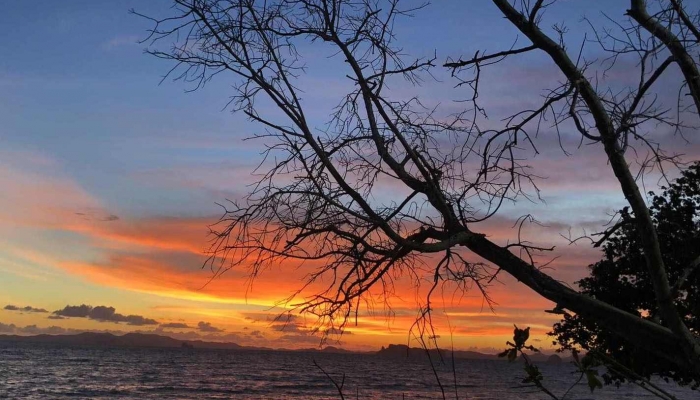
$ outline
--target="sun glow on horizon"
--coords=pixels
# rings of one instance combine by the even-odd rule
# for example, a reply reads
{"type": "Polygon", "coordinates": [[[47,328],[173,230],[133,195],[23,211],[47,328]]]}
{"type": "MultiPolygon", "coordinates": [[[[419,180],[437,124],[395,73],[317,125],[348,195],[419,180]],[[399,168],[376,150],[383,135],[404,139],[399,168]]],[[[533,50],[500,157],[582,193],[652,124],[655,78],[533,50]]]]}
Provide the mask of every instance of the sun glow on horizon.
{"type": "MultiPolygon", "coordinates": [[[[253,254],[236,265],[206,263],[213,243],[209,228],[221,218],[225,200],[245,202],[271,161],[280,161],[285,151],[264,153],[274,142],[263,133],[266,125],[249,120],[243,111],[231,113],[232,78],[226,77],[184,95],[181,82],[159,84],[168,64],[143,54],[143,45],[130,39],[147,36],[150,24],[127,13],[127,3],[156,15],[170,12],[164,3],[129,0],[125,2],[96,2],[88,8],[78,2],[47,2],[36,10],[23,2],[8,4],[0,18],[0,25],[7,27],[2,47],[11,57],[0,64],[0,317],[0,334],[69,334],[83,331],[148,332],[201,340],[230,341],[250,346],[294,348],[319,346],[325,333],[329,344],[355,349],[377,349],[392,343],[415,344],[422,310],[430,307],[433,332],[424,328],[442,347],[501,349],[513,334],[514,325],[530,328],[535,346],[551,349],[551,339],[546,335],[561,316],[544,312],[556,306],[501,270],[482,288],[461,276],[463,286],[448,282],[431,293],[439,260],[435,254],[420,254],[413,271],[395,266],[358,302],[360,309],[334,320],[300,312],[301,304],[330,288],[331,303],[345,270],[329,271],[304,287],[314,269],[328,264],[328,257],[302,262],[280,257],[257,271],[253,254]],[[243,140],[258,135],[261,140],[243,140]]],[[[530,158],[522,162],[538,187],[527,200],[503,201],[497,214],[475,226],[492,242],[517,254],[516,239],[554,249],[535,259],[553,279],[570,286],[587,274],[587,265],[601,258],[601,249],[570,242],[568,235],[596,232],[610,222],[610,216],[626,203],[603,150],[580,140],[576,130],[557,132],[543,131],[536,149],[517,149],[530,158]]],[[[419,17],[404,32],[407,53],[430,58],[511,46],[514,35],[484,34],[482,23],[463,24],[460,14],[496,12],[477,2],[453,2],[428,9],[446,25],[439,29],[419,17]],[[435,52],[435,41],[439,41],[445,54],[435,52]],[[472,34],[478,41],[463,41],[472,34]]],[[[313,134],[342,137],[349,133],[328,123],[337,104],[359,85],[346,76],[346,61],[322,47],[299,46],[313,73],[298,79],[305,90],[302,101],[313,134]]],[[[493,91],[478,98],[496,113],[483,124],[488,130],[500,121],[500,115],[531,108],[542,94],[541,81],[559,84],[560,73],[526,57],[483,74],[493,91]]],[[[456,83],[435,79],[434,85],[417,85],[391,80],[388,90],[398,100],[419,95],[427,108],[440,104],[449,115],[463,112],[462,91],[455,95],[442,93],[456,83]]],[[[415,190],[388,172],[362,198],[383,215],[415,190]]],[[[413,213],[402,226],[401,235],[422,230],[416,216],[431,219],[429,196],[440,190],[410,196],[413,213]]],[[[670,145],[667,149],[700,159],[700,145],[690,142],[670,145]]],[[[440,171],[425,182],[472,174],[466,163],[447,172],[440,171]]],[[[304,168],[284,164],[276,183],[293,180],[304,168]]],[[[467,266],[485,261],[474,253],[455,247],[467,266]]],[[[452,141],[435,136],[435,147],[447,147],[443,159],[454,157],[452,141]]],[[[374,152],[350,147],[351,160],[372,159],[374,152]]],[[[351,214],[359,200],[346,192],[333,201],[352,203],[343,217],[351,214]]],[[[332,155],[347,177],[357,173],[342,156],[332,155]]],[[[255,106],[277,118],[272,102],[260,100],[255,106]]],[[[511,29],[503,18],[494,19],[494,33],[511,29]]],[[[491,209],[480,193],[472,195],[477,208],[491,209]]],[[[588,27],[572,21],[572,35],[582,35],[588,27]]],[[[474,136],[472,131],[456,130],[443,136],[474,136]]],[[[622,7],[614,2],[601,2],[603,10],[622,7]]],[[[411,165],[411,145],[407,145],[404,165],[411,165]]],[[[258,229],[271,221],[264,220],[247,228],[258,229]]],[[[554,10],[553,16],[563,18],[569,14],[554,10]]],[[[284,249],[285,237],[275,244],[284,249]]],[[[653,189],[659,182],[643,182],[653,189]]],[[[318,241],[297,250],[307,251],[318,241]]],[[[426,154],[437,150],[426,144],[426,154]]]]}

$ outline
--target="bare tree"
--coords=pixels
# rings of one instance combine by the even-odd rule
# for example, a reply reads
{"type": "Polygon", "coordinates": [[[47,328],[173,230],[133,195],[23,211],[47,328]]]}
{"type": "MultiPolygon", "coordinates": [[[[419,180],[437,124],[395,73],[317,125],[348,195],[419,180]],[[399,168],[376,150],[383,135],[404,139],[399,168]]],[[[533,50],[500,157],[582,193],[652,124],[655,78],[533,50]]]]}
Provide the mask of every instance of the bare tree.
{"type": "MultiPolygon", "coordinates": [[[[565,28],[555,26],[550,35],[540,27],[543,13],[554,1],[522,1],[492,0],[496,8],[531,42],[527,46],[451,60],[440,67],[435,59],[409,59],[398,45],[393,31],[397,18],[419,13],[422,7],[404,8],[398,0],[175,0],[174,17],[153,20],[151,54],[176,62],[170,73],[199,87],[221,72],[236,78],[231,106],[266,128],[259,136],[268,147],[262,177],[243,201],[227,203],[224,216],[212,228],[214,239],[208,264],[217,275],[236,267],[248,268],[254,277],[266,267],[283,261],[316,262],[300,290],[323,281],[326,288],[296,305],[299,311],[317,315],[323,325],[342,330],[367,302],[387,300],[395,276],[432,277],[432,291],[445,281],[479,289],[488,301],[488,284],[502,270],[564,309],[592,318],[611,331],[682,368],[700,373],[700,344],[696,333],[689,331],[674,305],[674,297],[645,200],[629,164],[633,160],[641,164],[640,172],[680,161],[653,141],[653,133],[660,125],[681,131],[688,115],[696,119],[700,104],[697,66],[698,18],[679,1],[660,2],[651,15],[643,1],[631,1],[628,19],[615,23],[621,37],[591,24],[596,44],[611,56],[604,61],[613,66],[619,57],[635,57],[639,83],[621,90],[600,87],[581,49],[572,55],[566,48],[565,28]],[[546,119],[557,129],[573,129],[604,152],[644,238],[645,267],[653,278],[659,313],[657,321],[634,315],[582,294],[546,274],[537,261],[537,253],[549,250],[518,239],[506,245],[496,244],[480,231],[481,223],[496,215],[505,202],[538,195],[537,178],[528,167],[523,148],[535,148],[535,137],[546,119]],[[540,54],[565,77],[536,109],[524,110],[505,120],[503,127],[485,129],[480,122],[485,109],[478,103],[482,67],[525,53],[540,54]],[[311,125],[298,84],[306,66],[298,50],[300,43],[329,47],[347,68],[339,73],[354,84],[321,130],[311,125]],[[472,90],[471,106],[454,115],[392,93],[388,86],[401,78],[414,85],[436,68],[446,68],[458,81],[456,90],[472,90]],[[683,76],[677,104],[670,105],[655,96],[655,83],[676,64],[683,76]],[[371,200],[380,188],[391,185],[406,196],[385,202],[371,200]],[[166,39],[174,44],[169,50],[159,50],[155,45],[166,39]],[[647,148],[649,157],[638,159],[635,145],[647,148]],[[275,112],[258,105],[262,100],[274,105],[275,112]]],[[[431,311],[429,293],[424,315],[431,311]]],[[[598,245],[610,234],[604,231],[598,245]]]]}

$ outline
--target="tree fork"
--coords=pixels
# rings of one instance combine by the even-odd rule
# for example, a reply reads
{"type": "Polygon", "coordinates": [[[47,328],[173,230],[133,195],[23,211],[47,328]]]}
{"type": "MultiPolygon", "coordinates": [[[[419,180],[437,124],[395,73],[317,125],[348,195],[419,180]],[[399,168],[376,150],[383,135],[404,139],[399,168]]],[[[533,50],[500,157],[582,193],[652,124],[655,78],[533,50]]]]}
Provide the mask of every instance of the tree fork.
{"type": "MultiPolygon", "coordinates": [[[[531,18],[529,19],[513,8],[507,0],[492,0],[506,17],[513,24],[539,48],[548,54],[568,80],[577,87],[593,117],[601,137],[604,148],[612,169],[619,182],[624,195],[633,210],[642,241],[645,259],[653,284],[658,305],[664,321],[682,344],[689,363],[700,373],[700,344],[683,322],[673,302],[672,292],[665,269],[657,236],[648,209],[625,160],[617,141],[612,122],[599,97],[588,80],[583,75],[561,47],[538,28],[531,18]]],[[[648,344],[644,348],[654,348],[648,344]]]]}

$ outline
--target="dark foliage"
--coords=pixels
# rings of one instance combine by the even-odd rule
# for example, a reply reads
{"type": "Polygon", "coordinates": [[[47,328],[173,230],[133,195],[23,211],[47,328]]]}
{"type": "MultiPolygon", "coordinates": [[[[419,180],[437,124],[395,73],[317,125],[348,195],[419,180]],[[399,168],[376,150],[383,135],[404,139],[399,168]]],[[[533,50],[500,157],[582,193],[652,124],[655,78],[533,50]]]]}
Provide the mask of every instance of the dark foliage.
{"type": "MultiPolygon", "coordinates": [[[[616,28],[591,25],[595,46],[606,54],[602,60],[586,58],[589,39],[580,44],[565,38],[566,27],[542,20],[551,0],[491,0],[498,10],[530,45],[448,59],[443,65],[456,80],[456,87],[467,90],[464,109],[426,105],[417,97],[390,90],[396,79],[416,86],[438,68],[436,58],[413,58],[399,46],[396,20],[420,13],[423,5],[395,0],[176,0],[170,16],[152,19],[148,52],[174,64],[166,76],[201,87],[220,74],[230,77],[232,85],[230,108],[242,112],[263,129],[252,136],[265,142],[264,157],[256,170],[258,179],[243,198],[224,203],[222,219],[210,226],[212,241],[205,266],[217,277],[232,269],[247,270],[251,279],[281,263],[308,271],[299,290],[283,301],[293,311],[317,317],[316,330],[339,333],[360,314],[381,308],[391,315],[396,279],[407,279],[416,289],[427,288],[412,334],[433,340],[431,297],[448,286],[459,292],[478,290],[490,306],[489,287],[502,270],[557,305],[554,311],[582,314],[633,344],[675,365],[676,370],[691,370],[700,377],[700,343],[674,302],[677,273],[669,278],[655,224],[637,180],[649,170],[664,170],[681,162],[680,155],[663,150],[669,130],[681,136],[700,113],[700,74],[696,55],[700,45],[697,13],[675,0],[658,1],[650,7],[644,0],[630,0],[626,15],[610,21],[616,28]],[[642,293],[652,286],[656,305],[631,302],[618,307],[574,290],[545,272],[541,262],[553,246],[534,246],[517,232],[505,245],[493,241],[485,221],[499,214],[501,205],[539,196],[536,173],[529,161],[538,150],[539,135],[559,134],[572,132],[604,154],[630,207],[619,237],[633,224],[641,233],[631,248],[646,255],[644,262],[628,262],[646,273],[628,284],[649,281],[642,293]],[[541,84],[542,104],[490,119],[479,99],[489,85],[480,79],[482,68],[525,53],[538,54],[558,71],[556,85],[541,84]],[[306,117],[314,113],[303,100],[307,60],[301,52],[311,44],[330,50],[333,72],[350,84],[322,126],[306,117]],[[635,80],[599,80],[616,66],[635,80]],[[669,81],[680,87],[673,102],[665,101],[669,81]],[[377,201],[388,187],[397,196],[390,201],[377,201]],[[651,317],[662,319],[666,327],[651,321],[651,317]]],[[[611,261],[627,253],[623,240],[618,249],[610,243],[611,261]]]]}
{"type": "MultiPolygon", "coordinates": [[[[657,231],[676,305],[690,331],[696,336],[700,334],[700,230],[700,162],[696,162],[682,173],[681,177],[668,187],[662,187],[663,195],[649,194],[652,199],[650,210],[657,231]]],[[[625,207],[621,212],[621,225],[604,244],[604,259],[590,266],[590,276],[577,282],[584,293],[631,313],[656,322],[665,323],[659,317],[653,288],[646,269],[636,224],[632,223],[635,217],[625,207]]],[[[655,374],[697,387],[700,383],[699,377],[680,369],[602,328],[594,321],[581,316],[566,314],[562,321],[554,325],[551,335],[555,337],[554,343],[565,349],[582,348],[587,351],[594,350],[607,354],[640,375],[646,377],[655,374]]],[[[621,376],[611,373],[605,376],[607,383],[618,383],[625,379],[621,376]]]]}

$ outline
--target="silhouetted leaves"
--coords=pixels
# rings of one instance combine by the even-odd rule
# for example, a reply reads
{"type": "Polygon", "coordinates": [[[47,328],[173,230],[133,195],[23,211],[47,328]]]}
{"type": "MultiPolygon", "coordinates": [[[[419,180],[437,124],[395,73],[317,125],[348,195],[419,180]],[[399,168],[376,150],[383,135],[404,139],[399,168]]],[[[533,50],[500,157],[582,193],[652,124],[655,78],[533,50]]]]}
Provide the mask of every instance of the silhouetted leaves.
{"type": "Polygon", "coordinates": [[[498,354],[499,357],[507,357],[509,362],[516,361],[519,352],[524,362],[524,368],[526,376],[521,383],[528,383],[532,384],[544,393],[554,399],[558,399],[558,397],[548,390],[542,383],[544,378],[538,367],[534,364],[523,350],[529,350],[535,352],[540,352],[534,347],[526,343],[529,338],[529,334],[530,328],[521,329],[514,325],[513,342],[507,341],[509,348],[498,354]]]}
{"type": "MultiPolygon", "coordinates": [[[[700,254],[700,162],[696,162],[683,172],[681,177],[667,187],[662,187],[663,193],[659,196],[650,191],[651,203],[650,210],[659,238],[670,283],[674,289],[676,307],[690,330],[696,335],[700,334],[700,267],[692,267],[700,254]]],[[[634,216],[627,207],[620,211],[620,228],[603,244],[604,259],[590,266],[590,276],[579,281],[582,292],[630,313],[664,324],[658,313],[652,282],[646,269],[641,244],[641,238],[633,222],[634,216]]],[[[656,374],[676,380],[680,384],[700,384],[698,377],[685,370],[680,370],[667,361],[631,344],[621,337],[601,328],[595,321],[580,316],[567,314],[562,321],[554,325],[551,334],[561,349],[573,349],[579,347],[585,350],[597,350],[644,377],[656,374]]],[[[624,377],[612,371],[603,376],[606,384],[624,381],[624,377]]],[[[591,388],[600,383],[596,375],[586,373],[591,388]]]]}
{"type": "Polygon", "coordinates": [[[597,370],[586,370],[585,374],[589,388],[590,388],[591,392],[593,392],[595,388],[602,388],[602,384],[600,380],[598,378],[598,374],[597,370]]]}
{"type": "Polygon", "coordinates": [[[513,349],[508,349],[498,354],[498,357],[502,357],[500,358],[507,357],[509,361],[514,361],[517,357],[517,351],[514,347],[513,349]]]}
{"type": "Polygon", "coordinates": [[[536,385],[540,384],[543,379],[543,376],[539,370],[537,366],[531,363],[526,363],[524,368],[528,376],[521,383],[532,383],[536,385]]]}

